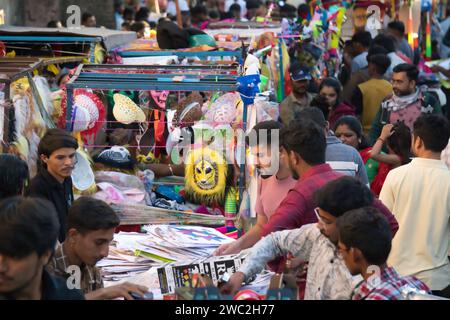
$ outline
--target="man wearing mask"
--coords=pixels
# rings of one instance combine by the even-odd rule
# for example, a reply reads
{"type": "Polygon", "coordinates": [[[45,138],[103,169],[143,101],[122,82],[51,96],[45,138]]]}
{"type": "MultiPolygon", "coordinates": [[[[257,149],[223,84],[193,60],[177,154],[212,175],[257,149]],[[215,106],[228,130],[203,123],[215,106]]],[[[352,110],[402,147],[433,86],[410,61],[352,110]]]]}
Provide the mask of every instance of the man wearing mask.
{"type": "Polygon", "coordinates": [[[369,133],[369,142],[373,144],[380,134],[383,126],[388,123],[393,124],[398,121],[403,121],[412,131],[414,122],[421,114],[442,113],[440,103],[430,94],[422,91],[416,86],[418,78],[419,72],[415,65],[407,64],[399,64],[393,69],[392,80],[393,94],[387,97],[382,103],[380,109],[376,115],[369,133]]]}
{"type": "Polygon", "coordinates": [[[292,89],[292,93],[283,100],[280,105],[280,117],[283,124],[287,126],[294,118],[294,114],[303,108],[309,107],[315,95],[306,91],[309,86],[309,82],[312,78],[309,70],[295,61],[291,63],[291,64],[289,69],[292,89]]]}
{"type": "Polygon", "coordinates": [[[67,132],[61,129],[49,129],[41,140],[38,146],[38,173],[30,182],[30,184],[25,193],[26,196],[40,197],[49,200],[55,207],[59,217],[60,229],[58,238],[60,242],[64,241],[65,237],[66,219],[68,210],[74,199],[73,195],[71,174],[76,164],[76,150],[78,146],[77,140],[67,132]]]}

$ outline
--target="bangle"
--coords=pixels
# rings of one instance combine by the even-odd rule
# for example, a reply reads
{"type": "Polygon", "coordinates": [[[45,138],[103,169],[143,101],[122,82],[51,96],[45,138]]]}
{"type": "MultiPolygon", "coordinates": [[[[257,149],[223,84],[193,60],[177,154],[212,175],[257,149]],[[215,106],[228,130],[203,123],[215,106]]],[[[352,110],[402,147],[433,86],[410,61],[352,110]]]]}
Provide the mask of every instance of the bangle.
{"type": "Polygon", "coordinates": [[[382,141],[383,144],[385,142],[385,140],[381,138],[377,138],[377,142],[378,140],[382,141]]]}
{"type": "Polygon", "coordinates": [[[168,167],[170,172],[173,177],[174,175],[174,174],[171,164],[168,164],[168,167]]]}

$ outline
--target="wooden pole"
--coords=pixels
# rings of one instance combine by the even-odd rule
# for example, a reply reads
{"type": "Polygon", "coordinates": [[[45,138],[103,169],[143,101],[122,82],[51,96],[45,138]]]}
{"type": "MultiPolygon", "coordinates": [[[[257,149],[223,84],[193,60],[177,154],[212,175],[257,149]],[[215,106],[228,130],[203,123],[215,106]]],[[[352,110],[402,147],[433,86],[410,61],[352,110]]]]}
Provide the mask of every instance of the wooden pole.
{"type": "Polygon", "coordinates": [[[182,18],[180,9],[179,2],[178,0],[174,0],[175,2],[176,9],[176,13],[177,23],[180,28],[183,28],[182,18]]]}

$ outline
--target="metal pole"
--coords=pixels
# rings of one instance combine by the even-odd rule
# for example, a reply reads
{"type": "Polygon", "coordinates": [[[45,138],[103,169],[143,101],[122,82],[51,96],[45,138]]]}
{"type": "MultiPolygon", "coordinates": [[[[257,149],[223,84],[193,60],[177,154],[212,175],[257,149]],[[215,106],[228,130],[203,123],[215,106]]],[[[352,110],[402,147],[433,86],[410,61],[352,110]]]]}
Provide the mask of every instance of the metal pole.
{"type": "Polygon", "coordinates": [[[281,100],[280,101],[284,100],[284,73],[283,58],[283,54],[282,47],[283,39],[281,38],[278,39],[279,53],[279,71],[280,76],[279,83],[281,87],[280,90],[280,96],[281,100]]]}

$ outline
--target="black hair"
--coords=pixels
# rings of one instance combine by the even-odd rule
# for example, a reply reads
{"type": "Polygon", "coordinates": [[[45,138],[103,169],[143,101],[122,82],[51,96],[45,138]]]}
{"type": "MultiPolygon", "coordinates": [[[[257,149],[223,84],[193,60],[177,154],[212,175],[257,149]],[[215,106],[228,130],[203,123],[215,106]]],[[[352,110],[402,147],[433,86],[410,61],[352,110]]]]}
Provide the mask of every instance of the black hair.
{"type": "Polygon", "coordinates": [[[200,4],[193,7],[190,10],[191,17],[192,16],[196,16],[204,14],[204,15],[208,15],[208,11],[206,7],[206,6],[200,4]]]}
{"type": "Polygon", "coordinates": [[[212,19],[219,19],[220,17],[220,13],[216,10],[210,10],[209,13],[209,17],[212,19]]]}
{"type": "Polygon", "coordinates": [[[38,161],[37,159],[38,168],[46,168],[46,164],[40,160],[40,155],[44,155],[50,157],[53,152],[59,149],[64,148],[71,148],[78,149],[78,143],[76,139],[69,133],[61,129],[56,128],[54,129],[49,129],[42,138],[39,143],[38,148],[38,161]]]}
{"type": "Polygon", "coordinates": [[[365,31],[358,31],[360,32],[356,32],[351,39],[352,43],[360,43],[363,47],[368,48],[369,48],[372,42],[372,37],[370,33],[371,32],[365,31]]]}
{"type": "Polygon", "coordinates": [[[302,16],[300,15],[307,13],[305,14],[309,14],[310,10],[309,6],[305,3],[303,3],[298,6],[297,11],[298,16],[302,16]]]}
{"type": "Polygon", "coordinates": [[[135,10],[133,8],[127,7],[126,7],[123,12],[122,15],[125,20],[126,16],[131,16],[131,19],[133,19],[135,15],[135,10]]]}
{"type": "Polygon", "coordinates": [[[233,3],[229,8],[229,12],[237,11],[241,12],[241,6],[237,3],[233,3]]]}
{"type": "Polygon", "coordinates": [[[284,126],[280,122],[272,120],[268,120],[270,121],[263,121],[258,123],[252,128],[252,132],[257,135],[256,136],[256,142],[252,139],[250,139],[250,135],[246,136],[247,144],[250,146],[254,146],[258,145],[263,142],[267,145],[271,145],[272,141],[272,130],[279,130],[280,146],[281,144],[281,130],[282,130],[284,126]],[[267,135],[267,139],[265,140],[260,140],[260,136],[264,131],[267,135]]]}
{"type": "Polygon", "coordinates": [[[388,53],[388,51],[383,47],[379,45],[374,44],[370,46],[368,52],[367,56],[366,60],[367,59],[371,56],[377,54],[382,54],[387,55],[388,53]]]}
{"type": "Polygon", "coordinates": [[[325,116],[323,112],[323,111],[316,107],[307,107],[309,108],[304,108],[300,110],[294,114],[294,121],[299,120],[310,120],[312,121],[320,127],[325,129],[327,122],[325,116]]]}
{"type": "Polygon", "coordinates": [[[385,74],[391,63],[390,59],[387,55],[383,54],[374,54],[367,57],[367,61],[375,66],[376,72],[381,76],[385,74]]]}
{"type": "Polygon", "coordinates": [[[141,21],[147,21],[149,17],[150,13],[150,10],[146,7],[141,7],[135,14],[135,20],[136,22],[141,21]]]}
{"type": "Polygon", "coordinates": [[[144,21],[137,21],[135,22],[130,26],[130,30],[136,32],[138,32],[146,28],[146,25],[144,21]]]}
{"type": "Polygon", "coordinates": [[[388,220],[376,209],[372,207],[364,207],[349,211],[337,219],[337,225],[339,236],[339,241],[344,244],[347,248],[355,248],[360,250],[367,263],[371,265],[381,265],[385,264],[391,250],[392,232],[388,220]]]}
{"type": "Polygon", "coordinates": [[[52,20],[48,22],[47,27],[48,28],[57,28],[57,23],[62,21],[57,20],[59,21],[55,20],[52,20]]]}
{"type": "Polygon", "coordinates": [[[335,106],[339,104],[341,102],[342,90],[342,86],[339,80],[336,79],[331,77],[326,77],[328,78],[323,79],[319,86],[319,94],[323,87],[332,87],[336,93],[337,94],[337,98],[335,106]]]}
{"type": "Polygon", "coordinates": [[[86,22],[89,18],[94,17],[95,17],[95,15],[89,12],[85,12],[82,14],[81,21],[82,23],[86,22]]]}
{"type": "Polygon", "coordinates": [[[131,30],[131,23],[128,21],[124,21],[121,25],[121,27],[125,27],[131,30]]]}
{"type": "MultiPolygon", "coordinates": [[[[325,119],[329,119],[328,118],[330,111],[328,102],[326,98],[326,97],[323,96],[319,94],[318,94],[311,100],[310,107],[318,108],[322,112],[325,119]]],[[[300,115],[296,114],[295,117],[300,117],[300,115]]]]}
{"type": "Polygon", "coordinates": [[[401,34],[405,34],[405,26],[403,22],[401,21],[393,21],[388,24],[388,28],[395,30],[401,33],[401,34]]]}
{"type": "Polygon", "coordinates": [[[395,52],[395,47],[396,39],[389,35],[385,34],[379,34],[374,38],[373,43],[374,44],[378,45],[386,49],[388,53],[395,52]]]}
{"type": "Polygon", "coordinates": [[[0,154],[0,200],[8,197],[21,195],[24,188],[29,179],[29,171],[27,163],[15,155],[9,154],[0,154]]]}
{"type": "Polygon", "coordinates": [[[393,126],[392,130],[395,132],[391,136],[387,138],[386,142],[387,146],[393,150],[396,155],[400,156],[402,165],[410,162],[411,152],[410,154],[411,146],[411,132],[409,128],[402,122],[396,122],[393,126]]]}
{"type": "Polygon", "coordinates": [[[308,165],[316,165],[325,163],[326,140],[324,130],[311,120],[307,119],[303,119],[301,120],[293,120],[286,129],[282,130],[281,139],[283,148],[288,152],[292,151],[299,155],[308,165]]]}
{"type": "Polygon", "coordinates": [[[0,253],[7,256],[21,259],[26,257],[33,253],[41,256],[49,251],[53,252],[56,244],[60,227],[56,210],[53,204],[47,200],[40,198],[27,198],[18,196],[5,199],[0,202],[0,253]]]}
{"type": "Polygon", "coordinates": [[[254,9],[258,9],[262,4],[263,6],[263,2],[259,0],[246,0],[246,9],[249,10],[254,9]]]}
{"type": "Polygon", "coordinates": [[[313,193],[313,200],[318,207],[336,217],[342,216],[347,211],[371,205],[373,201],[373,195],[371,191],[364,183],[353,177],[348,176],[344,176],[328,183],[313,193]]]}
{"type": "Polygon", "coordinates": [[[358,149],[361,150],[366,148],[370,146],[369,145],[366,138],[363,133],[363,129],[361,123],[357,117],[353,116],[348,115],[340,117],[335,123],[334,126],[333,131],[336,131],[337,128],[342,125],[346,125],[348,126],[350,130],[352,130],[361,141],[359,144],[358,149]]]}
{"type": "Polygon", "coordinates": [[[81,197],[73,202],[72,206],[69,208],[67,220],[67,231],[73,228],[77,230],[80,233],[85,234],[91,231],[111,229],[117,227],[120,223],[120,219],[111,207],[104,201],[90,197],[81,197]]]}
{"type": "Polygon", "coordinates": [[[425,148],[434,152],[440,152],[445,149],[448,143],[450,136],[450,124],[448,120],[441,115],[428,114],[426,115],[421,115],[414,123],[413,127],[413,131],[414,137],[420,137],[423,141],[425,148]]]}
{"type": "Polygon", "coordinates": [[[399,64],[393,68],[393,72],[396,73],[405,72],[409,80],[412,81],[414,80],[417,84],[419,74],[419,70],[418,70],[417,66],[416,66],[412,64],[402,63],[403,64],[399,64]]]}

